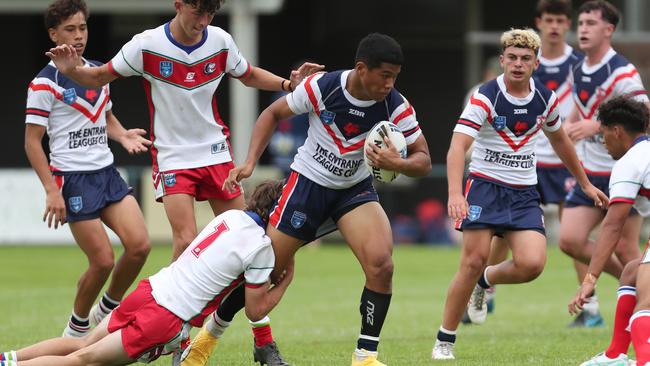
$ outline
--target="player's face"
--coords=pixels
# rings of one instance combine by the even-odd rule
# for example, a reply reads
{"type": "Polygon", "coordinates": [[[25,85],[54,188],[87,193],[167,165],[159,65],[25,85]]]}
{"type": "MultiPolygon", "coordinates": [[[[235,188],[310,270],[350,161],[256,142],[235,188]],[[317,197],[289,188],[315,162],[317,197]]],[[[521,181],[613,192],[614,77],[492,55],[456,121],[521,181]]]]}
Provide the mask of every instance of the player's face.
{"type": "Polygon", "coordinates": [[[542,13],[541,17],[536,18],[536,25],[541,34],[542,43],[558,44],[564,42],[566,33],[570,30],[571,23],[570,19],[564,14],[558,14],[542,13]]]}
{"type": "Polygon", "coordinates": [[[79,55],[82,55],[86,47],[88,36],[88,32],[86,20],[82,12],[79,12],[62,21],[57,27],[48,29],[48,31],[50,38],[57,46],[67,44],[73,46],[79,55]]]}
{"type": "Polygon", "coordinates": [[[176,1],[176,7],[179,18],[179,24],[184,32],[189,38],[193,39],[201,37],[203,32],[212,21],[216,13],[201,12],[194,6],[185,3],[181,1],[176,1]]]}
{"type": "Polygon", "coordinates": [[[361,81],[366,93],[367,97],[371,100],[379,101],[384,100],[393,88],[395,84],[397,77],[401,70],[401,66],[384,62],[378,67],[370,69],[364,63],[360,62],[357,66],[361,81]]]}
{"type": "Polygon", "coordinates": [[[603,142],[608,152],[614,160],[620,159],[625,153],[625,149],[621,142],[620,133],[622,129],[620,126],[615,125],[613,126],[601,126],[600,131],[603,137],[603,142]]]}
{"type": "Polygon", "coordinates": [[[586,51],[598,49],[606,40],[611,39],[614,29],[613,25],[603,20],[602,15],[600,10],[593,10],[593,11],[581,13],[578,19],[578,26],[577,30],[578,34],[579,46],[581,50],[586,51]]]}
{"type": "Polygon", "coordinates": [[[513,83],[528,83],[533,72],[537,67],[539,63],[535,53],[532,49],[511,46],[506,48],[500,58],[501,65],[504,70],[504,76],[507,81],[513,83]]]}

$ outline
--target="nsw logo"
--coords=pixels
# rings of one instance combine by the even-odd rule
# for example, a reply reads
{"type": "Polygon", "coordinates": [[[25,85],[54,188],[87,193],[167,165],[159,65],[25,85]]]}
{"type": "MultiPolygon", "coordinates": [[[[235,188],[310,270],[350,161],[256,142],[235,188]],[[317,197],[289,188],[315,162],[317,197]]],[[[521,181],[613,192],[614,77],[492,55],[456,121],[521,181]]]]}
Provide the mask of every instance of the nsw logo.
{"type": "Polygon", "coordinates": [[[74,197],[70,197],[68,201],[70,208],[72,212],[76,213],[80,212],[83,207],[83,203],[82,198],[81,196],[72,196],[74,197]]]}
{"type": "Polygon", "coordinates": [[[336,113],[334,112],[329,111],[325,110],[322,110],[320,113],[320,118],[323,123],[328,125],[333,123],[335,119],[336,113]]]}
{"type": "Polygon", "coordinates": [[[170,187],[174,186],[176,182],[176,178],[175,173],[167,173],[169,174],[164,174],[164,182],[165,186],[170,187]]]}
{"type": "Polygon", "coordinates": [[[77,97],[76,90],[73,88],[68,89],[64,90],[63,95],[63,102],[69,105],[73,104],[76,101],[77,97]]]}
{"type": "Polygon", "coordinates": [[[300,228],[305,224],[307,217],[308,216],[304,213],[299,211],[294,211],[291,218],[291,224],[295,229],[299,229],[300,228]]]}
{"type": "Polygon", "coordinates": [[[173,65],[171,61],[160,61],[159,69],[160,71],[161,76],[167,78],[173,74],[173,65]]]}
{"type": "Polygon", "coordinates": [[[498,131],[503,130],[506,126],[507,121],[505,116],[496,116],[493,121],[493,125],[494,129],[498,131]]]}
{"type": "Polygon", "coordinates": [[[475,221],[480,218],[481,213],[482,211],[482,207],[474,205],[470,205],[469,207],[468,218],[471,221],[475,221]]]}

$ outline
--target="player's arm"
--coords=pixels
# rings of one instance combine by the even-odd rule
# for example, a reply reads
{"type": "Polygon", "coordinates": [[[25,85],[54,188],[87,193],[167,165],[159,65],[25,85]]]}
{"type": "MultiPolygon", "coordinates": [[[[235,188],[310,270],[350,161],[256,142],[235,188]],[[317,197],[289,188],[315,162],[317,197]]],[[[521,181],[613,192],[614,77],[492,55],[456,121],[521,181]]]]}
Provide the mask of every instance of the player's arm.
{"type": "Polygon", "coordinates": [[[407,146],[407,158],[403,159],[388,137],[383,138],[386,148],[380,148],[373,144],[365,146],[367,156],[373,167],[399,172],[411,177],[420,177],[428,175],[431,170],[431,161],[427,141],[422,133],[414,142],[407,146]]]}
{"type": "Polygon", "coordinates": [[[64,200],[62,195],[49,168],[48,160],[42,146],[42,139],[46,132],[46,127],[37,124],[27,123],[25,133],[25,149],[28,160],[39,178],[46,192],[46,208],[43,217],[43,221],[47,221],[48,227],[52,227],[53,223],[55,229],[64,224],[66,217],[66,209],[64,200]]]}
{"type": "Polygon", "coordinates": [[[138,128],[129,130],[125,129],[115,115],[110,110],[106,112],[107,133],[109,138],[120,143],[129,154],[134,154],[146,152],[151,145],[151,141],[144,137],[147,132],[143,129],[138,128]]]}
{"type": "Polygon", "coordinates": [[[258,67],[252,66],[250,72],[245,77],[238,79],[246,86],[269,91],[283,91],[290,92],[294,90],[304,78],[314,73],[324,69],[324,65],[306,62],[297,69],[299,70],[292,70],[289,81],[280,77],[264,69],[258,67]]]}
{"type": "Polygon", "coordinates": [[[609,207],[606,215],[601,225],[601,228],[597,237],[595,246],[588,269],[587,274],[576,295],[569,305],[569,312],[572,314],[578,313],[584,304],[594,291],[598,277],[600,276],[607,261],[611,256],[621,236],[624,225],[632,206],[632,202],[625,202],[619,201],[614,203],[609,207]]]}
{"type": "Polygon", "coordinates": [[[231,170],[227,179],[224,181],[223,188],[231,192],[235,191],[242,180],[249,177],[252,173],[258,160],[267,146],[277,125],[280,120],[288,118],[295,114],[289,107],[286,98],[280,98],[273,103],[262,112],[255,123],[246,159],[242,165],[231,170]]]}
{"type": "Polygon", "coordinates": [[[293,261],[287,266],[283,276],[275,286],[271,287],[271,283],[269,279],[263,286],[254,287],[246,286],[245,291],[245,313],[249,320],[253,321],[257,321],[263,318],[278,304],[292,280],[293,278],[294,266],[293,261]]]}
{"type": "Polygon", "coordinates": [[[98,88],[109,83],[118,77],[110,71],[108,64],[105,64],[99,67],[84,67],[80,56],[71,45],[60,45],[49,50],[46,54],[54,63],[59,71],[77,83],[88,88],[98,88]]]}
{"type": "Polygon", "coordinates": [[[575,177],[577,182],[588,196],[593,199],[596,207],[607,207],[608,199],[604,193],[591,184],[582,167],[576,153],[574,145],[562,126],[556,130],[552,131],[543,130],[550,142],[553,148],[571,174],[575,177]]]}
{"type": "Polygon", "coordinates": [[[474,138],[466,134],[454,131],[447,155],[447,169],[448,191],[448,214],[452,219],[457,220],[464,219],[467,214],[468,206],[462,190],[462,181],[464,173],[465,163],[465,154],[472,145],[474,138]]]}

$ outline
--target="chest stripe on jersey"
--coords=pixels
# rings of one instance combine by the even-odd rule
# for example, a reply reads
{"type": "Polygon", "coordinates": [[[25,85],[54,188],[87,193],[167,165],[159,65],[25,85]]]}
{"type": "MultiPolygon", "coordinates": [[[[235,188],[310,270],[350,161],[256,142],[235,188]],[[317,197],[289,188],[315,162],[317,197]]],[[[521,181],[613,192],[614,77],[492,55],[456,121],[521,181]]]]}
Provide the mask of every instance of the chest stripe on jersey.
{"type": "Polygon", "coordinates": [[[637,70],[633,68],[630,72],[618,75],[606,90],[602,97],[596,99],[591,109],[588,114],[584,114],[582,106],[580,102],[575,104],[579,105],[578,106],[578,110],[580,114],[584,119],[588,119],[592,118],[600,104],[610,95],[614,88],[617,83],[621,80],[627,78],[631,78],[637,74],[637,70]]]}
{"type": "Polygon", "coordinates": [[[187,90],[192,90],[198,88],[221,78],[225,72],[228,54],[227,50],[224,49],[193,63],[187,63],[147,50],[142,50],[143,62],[143,69],[144,73],[159,81],[187,90]],[[172,73],[166,78],[161,75],[160,64],[163,61],[172,62],[172,73]],[[216,69],[209,74],[205,74],[205,68],[208,63],[215,63],[216,69]]]}
{"type": "MultiPolygon", "coordinates": [[[[94,115],[88,110],[77,102],[69,105],[74,108],[80,112],[90,120],[91,122],[95,123],[99,117],[104,111],[104,107],[108,101],[110,96],[104,93],[104,98],[98,108],[94,115]]],[[[59,100],[63,100],[62,94],[50,86],[45,84],[35,84],[31,83],[28,87],[34,91],[46,91],[50,92],[59,100]]]]}
{"type": "MultiPolygon", "coordinates": [[[[349,146],[344,146],[342,141],[338,138],[334,130],[327,124],[322,124],[337,146],[341,154],[343,154],[361,149],[365,143],[365,139],[362,139],[356,143],[349,146]]],[[[318,74],[313,74],[305,83],[305,88],[313,108],[316,115],[320,117],[320,113],[319,104],[314,93],[311,83],[312,79],[318,74]]]]}

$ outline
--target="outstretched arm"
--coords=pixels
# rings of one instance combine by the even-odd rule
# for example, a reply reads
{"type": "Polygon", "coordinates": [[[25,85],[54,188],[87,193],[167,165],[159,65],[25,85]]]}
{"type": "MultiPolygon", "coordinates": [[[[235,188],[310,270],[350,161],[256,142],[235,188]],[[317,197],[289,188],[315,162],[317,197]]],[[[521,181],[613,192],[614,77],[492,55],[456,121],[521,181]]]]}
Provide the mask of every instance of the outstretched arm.
{"type": "Polygon", "coordinates": [[[251,71],[245,78],[239,79],[243,84],[249,87],[254,87],[258,89],[270,91],[284,91],[289,92],[294,90],[304,78],[314,73],[324,69],[324,65],[306,62],[297,70],[292,70],[290,80],[287,80],[259,67],[251,66],[251,71]]]}
{"type": "Polygon", "coordinates": [[[60,45],[49,50],[46,54],[54,63],[59,71],[80,85],[90,88],[97,88],[109,83],[117,78],[116,74],[111,73],[107,64],[97,67],[84,67],[81,61],[81,56],[77,54],[76,49],[70,45],[60,45]]]}
{"type": "Polygon", "coordinates": [[[129,154],[134,154],[146,152],[151,145],[151,141],[144,137],[147,132],[143,129],[130,129],[128,130],[123,127],[111,110],[106,113],[107,133],[109,138],[120,143],[129,154]]]}

